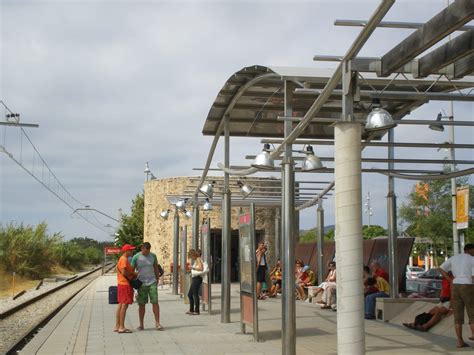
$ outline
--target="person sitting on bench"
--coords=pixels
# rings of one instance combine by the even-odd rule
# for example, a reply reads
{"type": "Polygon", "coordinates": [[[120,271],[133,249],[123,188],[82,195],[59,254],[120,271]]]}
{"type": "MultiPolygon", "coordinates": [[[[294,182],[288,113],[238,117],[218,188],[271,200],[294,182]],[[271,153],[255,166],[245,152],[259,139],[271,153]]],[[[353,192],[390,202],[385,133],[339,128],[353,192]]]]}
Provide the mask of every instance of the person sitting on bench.
{"type": "Polygon", "coordinates": [[[325,281],[320,284],[313,292],[313,297],[317,296],[320,292],[322,292],[329,286],[335,286],[336,284],[336,262],[332,261],[328,263],[328,266],[329,270],[326,278],[325,281]]]}

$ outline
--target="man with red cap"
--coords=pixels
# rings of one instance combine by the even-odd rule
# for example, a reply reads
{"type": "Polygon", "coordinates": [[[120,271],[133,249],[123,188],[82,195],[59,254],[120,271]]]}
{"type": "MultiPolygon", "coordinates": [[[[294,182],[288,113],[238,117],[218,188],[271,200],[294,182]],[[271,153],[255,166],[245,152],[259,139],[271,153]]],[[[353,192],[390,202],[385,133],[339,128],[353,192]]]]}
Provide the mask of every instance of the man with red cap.
{"type": "Polygon", "coordinates": [[[133,289],[129,281],[137,277],[135,272],[128,259],[133,254],[134,246],[128,244],[124,244],[121,249],[123,252],[117,264],[117,280],[118,284],[117,291],[117,295],[118,305],[116,313],[116,324],[113,332],[124,333],[131,333],[132,331],[126,328],[124,324],[126,312],[129,304],[133,304],[133,289]]]}

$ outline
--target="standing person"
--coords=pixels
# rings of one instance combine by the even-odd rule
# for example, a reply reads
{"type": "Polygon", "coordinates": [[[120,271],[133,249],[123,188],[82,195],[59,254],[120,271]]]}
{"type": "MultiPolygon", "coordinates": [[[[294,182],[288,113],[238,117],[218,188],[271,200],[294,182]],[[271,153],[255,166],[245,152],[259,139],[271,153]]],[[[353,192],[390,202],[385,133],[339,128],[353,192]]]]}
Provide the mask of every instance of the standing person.
{"type": "Polygon", "coordinates": [[[371,267],[372,275],[375,277],[382,277],[387,283],[391,282],[389,280],[389,274],[383,269],[382,269],[380,264],[378,261],[374,261],[371,263],[371,267]]]}
{"type": "Polygon", "coordinates": [[[267,298],[261,295],[262,285],[263,282],[266,282],[266,273],[267,267],[266,252],[267,250],[266,246],[263,242],[259,242],[256,252],[257,277],[256,280],[256,289],[257,299],[262,300],[267,298]]]}
{"type": "Polygon", "coordinates": [[[133,258],[131,264],[137,271],[139,280],[142,282],[142,286],[138,290],[138,294],[137,298],[139,318],[139,325],[138,330],[144,330],[144,324],[145,306],[150,299],[155,320],[155,328],[158,330],[164,330],[160,322],[160,312],[158,300],[158,294],[157,287],[159,279],[159,272],[157,258],[155,254],[151,252],[151,244],[148,242],[144,242],[141,248],[141,252],[136,254],[133,258]]]}
{"type": "Polygon", "coordinates": [[[187,256],[191,259],[192,263],[191,273],[192,279],[191,286],[188,295],[190,307],[188,312],[185,312],[190,315],[200,315],[200,304],[199,291],[203,280],[202,276],[205,271],[203,262],[201,258],[201,250],[190,249],[187,256]]]}
{"type": "Polygon", "coordinates": [[[454,312],[454,320],[457,339],[457,347],[460,348],[470,346],[464,342],[462,335],[462,326],[464,323],[464,308],[466,308],[469,320],[471,331],[471,337],[468,338],[474,341],[474,244],[466,244],[464,248],[464,253],[453,256],[443,263],[439,269],[443,276],[447,279],[452,281],[451,298],[451,305],[454,312]],[[453,276],[449,276],[448,271],[452,271],[453,276]]]}
{"type": "Polygon", "coordinates": [[[116,312],[116,324],[113,332],[124,333],[132,333],[132,331],[126,328],[124,324],[127,308],[128,310],[128,305],[133,303],[133,289],[129,282],[131,280],[137,277],[137,276],[129,262],[128,257],[131,256],[135,247],[128,244],[124,244],[121,249],[123,253],[119,259],[117,265],[117,298],[118,304],[116,312]]]}

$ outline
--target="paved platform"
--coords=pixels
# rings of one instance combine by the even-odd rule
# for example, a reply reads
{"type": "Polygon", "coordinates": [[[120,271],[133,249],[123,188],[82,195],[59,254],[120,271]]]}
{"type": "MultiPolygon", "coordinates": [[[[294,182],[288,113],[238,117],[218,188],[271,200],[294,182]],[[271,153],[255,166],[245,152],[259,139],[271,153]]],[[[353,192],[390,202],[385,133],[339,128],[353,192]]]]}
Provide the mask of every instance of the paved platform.
{"type": "MultiPolygon", "coordinates": [[[[154,329],[154,320],[149,305],[145,318],[145,330],[141,331],[135,330],[138,325],[137,305],[131,305],[127,313],[126,326],[135,331],[131,334],[117,334],[112,331],[115,323],[115,305],[108,305],[108,287],[115,284],[116,275],[105,275],[96,280],[80,293],[43,328],[21,352],[21,354],[42,354],[46,355],[63,354],[223,354],[281,354],[281,299],[270,299],[259,302],[259,312],[260,342],[254,342],[252,334],[240,334],[240,320],[238,291],[238,285],[232,285],[232,297],[231,324],[221,324],[219,311],[220,305],[219,293],[221,285],[213,285],[213,315],[202,312],[200,316],[190,316],[185,314],[187,307],[179,296],[172,295],[169,288],[159,289],[161,322],[165,328],[162,332],[154,329]]],[[[472,353],[474,348],[456,349],[454,338],[440,335],[411,331],[401,326],[377,321],[366,320],[366,344],[367,354],[441,354],[472,353]]],[[[297,354],[336,354],[336,313],[330,310],[320,310],[316,305],[297,301],[297,354]]]]}

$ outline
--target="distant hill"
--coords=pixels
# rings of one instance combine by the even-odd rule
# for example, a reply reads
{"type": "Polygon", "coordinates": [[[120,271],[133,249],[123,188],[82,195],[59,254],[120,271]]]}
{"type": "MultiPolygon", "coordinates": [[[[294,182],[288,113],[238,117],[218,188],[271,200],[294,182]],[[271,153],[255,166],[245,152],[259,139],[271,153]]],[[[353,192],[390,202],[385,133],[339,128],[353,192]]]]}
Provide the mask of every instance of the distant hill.
{"type": "MultiPolygon", "coordinates": [[[[335,229],[335,225],[329,225],[324,227],[324,234],[328,233],[331,230],[335,229]]],[[[304,234],[310,231],[316,231],[317,227],[306,230],[301,230],[299,231],[300,235],[304,234]]]]}

